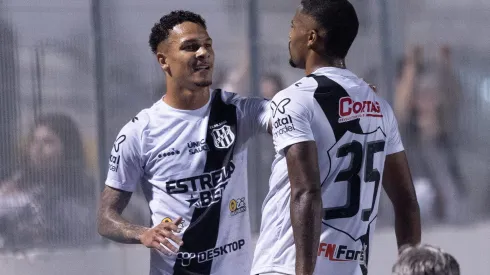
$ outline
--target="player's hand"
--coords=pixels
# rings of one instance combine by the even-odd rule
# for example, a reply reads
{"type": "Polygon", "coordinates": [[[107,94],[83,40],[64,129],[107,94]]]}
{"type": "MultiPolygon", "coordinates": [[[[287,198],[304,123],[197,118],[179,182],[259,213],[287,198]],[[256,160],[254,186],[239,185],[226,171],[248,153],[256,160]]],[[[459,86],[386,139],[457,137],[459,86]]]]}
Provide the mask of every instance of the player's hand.
{"type": "Polygon", "coordinates": [[[368,83],[369,87],[375,92],[377,92],[377,87],[374,85],[368,83]]]}
{"type": "Polygon", "coordinates": [[[367,82],[362,78],[360,79],[364,81],[365,81],[374,92],[377,92],[377,86],[374,85],[367,82]]]}
{"type": "Polygon", "coordinates": [[[165,222],[163,221],[158,225],[153,228],[149,229],[142,234],[140,238],[142,244],[149,248],[154,248],[167,255],[171,255],[171,252],[177,253],[179,249],[169,242],[169,239],[180,246],[184,243],[181,239],[172,233],[181,231],[178,227],[182,221],[181,216],[173,222],[165,222]]]}

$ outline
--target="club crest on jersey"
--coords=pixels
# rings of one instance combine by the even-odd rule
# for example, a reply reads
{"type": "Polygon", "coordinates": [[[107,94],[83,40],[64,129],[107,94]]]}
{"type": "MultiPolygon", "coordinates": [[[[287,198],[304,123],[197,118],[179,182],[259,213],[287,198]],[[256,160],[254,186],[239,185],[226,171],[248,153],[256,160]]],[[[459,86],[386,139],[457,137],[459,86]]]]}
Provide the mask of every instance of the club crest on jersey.
{"type": "Polygon", "coordinates": [[[224,125],[219,128],[215,129],[212,130],[211,134],[213,138],[215,148],[224,149],[230,148],[235,140],[235,135],[232,131],[230,126],[226,125],[224,125]]]}
{"type": "Polygon", "coordinates": [[[353,100],[349,97],[342,97],[339,101],[339,117],[338,122],[342,123],[357,119],[364,117],[376,117],[378,118],[383,117],[381,111],[379,102],[375,101],[360,101],[358,102],[353,100]]]}

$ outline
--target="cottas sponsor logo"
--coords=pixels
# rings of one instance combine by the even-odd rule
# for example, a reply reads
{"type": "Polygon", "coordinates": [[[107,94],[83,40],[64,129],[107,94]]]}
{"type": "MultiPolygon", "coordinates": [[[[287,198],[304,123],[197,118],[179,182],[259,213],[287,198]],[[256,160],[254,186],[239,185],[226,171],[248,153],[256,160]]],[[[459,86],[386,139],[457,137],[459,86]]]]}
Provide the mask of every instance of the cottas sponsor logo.
{"type": "Polygon", "coordinates": [[[342,97],[339,101],[339,118],[338,122],[341,123],[346,122],[364,117],[384,117],[381,113],[380,106],[379,102],[369,101],[354,101],[349,97],[342,97]]]}

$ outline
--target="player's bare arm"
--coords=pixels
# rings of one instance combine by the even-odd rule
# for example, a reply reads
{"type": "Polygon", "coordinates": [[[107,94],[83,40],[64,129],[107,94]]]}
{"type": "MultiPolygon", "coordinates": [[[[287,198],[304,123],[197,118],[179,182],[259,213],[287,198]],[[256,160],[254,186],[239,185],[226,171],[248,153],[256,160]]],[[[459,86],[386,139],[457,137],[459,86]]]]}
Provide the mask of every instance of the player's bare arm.
{"type": "Polygon", "coordinates": [[[308,141],[295,144],[289,147],[286,152],[286,158],[291,186],[291,198],[290,209],[291,221],[296,249],[296,275],[313,274],[316,262],[318,245],[320,239],[322,203],[320,181],[317,154],[317,148],[314,141],[308,141]]]}
{"type": "Polygon", "coordinates": [[[394,207],[395,219],[395,229],[398,247],[408,244],[412,245],[420,243],[421,239],[421,231],[420,212],[405,152],[404,151],[386,156],[385,165],[383,176],[383,186],[394,207]]]}
{"type": "Polygon", "coordinates": [[[102,194],[100,206],[98,213],[98,230],[99,234],[107,238],[120,243],[131,244],[142,244],[149,248],[157,249],[163,253],[169,254],[167,248],[176,253],[179,249],[172,245],[168,240],[169,239],[182,246],[182,240],[171,232],[179,232],[178,226],[182,219],[180,218],[172,223],[168,222],[162,223],[152,229],[133,224],[125,220],[121,215],[123,211],[127,206],[131,197],[132,193],[126,191],[120,190],[106,186],[102,194]]]}

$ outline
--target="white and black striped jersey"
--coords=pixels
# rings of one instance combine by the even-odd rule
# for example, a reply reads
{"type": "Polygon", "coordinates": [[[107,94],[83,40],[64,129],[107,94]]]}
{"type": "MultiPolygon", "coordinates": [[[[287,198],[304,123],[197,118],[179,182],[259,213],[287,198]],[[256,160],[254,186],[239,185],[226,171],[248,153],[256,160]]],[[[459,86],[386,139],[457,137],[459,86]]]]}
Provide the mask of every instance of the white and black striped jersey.
{"type": "Polygon", "coordinates": [[[258,132],[266,132],[268,123],[268,101],[256,98],[242,98],[235,94],[214,89],[211,93],[209,102],[198,110],[180,110],[170,107],[162,99],[149,108],[142,111],[131,121],[122,128],[115,142],[110,156],[109,169],[106,185],[122,190],[133,192],[138,184],[142,184],[142,188],[148,201],[153,225],[183,217],[182,231],[179,235],[184,242],[176,256],[167,256],[155,250],[151,251],[150,275],[173,274],[249,274],[252,256],[252,248],[249,215],[247,211],[247,141],[258,132]]]}
{"type": "Polygon", "coordinates": [[[295,248],[290,216],[290,185],[284,150],[287,146],[306,141],[315,141],[318,152],[323,208],[322,229],[315,274],[366,275],[372,234],[375,227],[382,175],[386,156],[403,150],[396,120],[391,107],[364,82],[348,70],[328,67],[317,70],[276,95],[270,104],[274,145],[277,153],[273,165],[269,192],[264,202],[260,236],[257,245],[253,262],[252,274],[271,272],[281,272],[287,274],[295,274],[295,248]]]}

